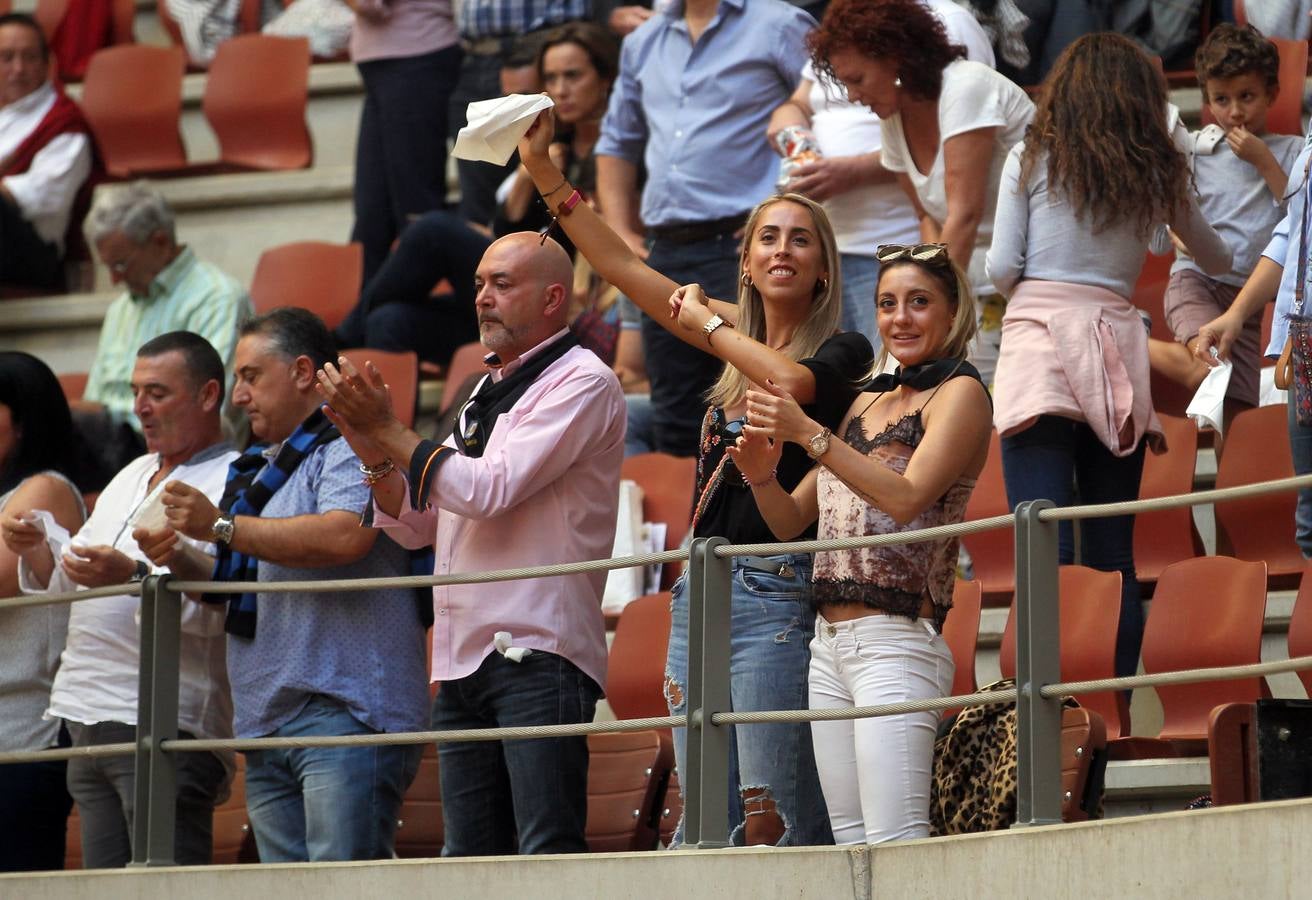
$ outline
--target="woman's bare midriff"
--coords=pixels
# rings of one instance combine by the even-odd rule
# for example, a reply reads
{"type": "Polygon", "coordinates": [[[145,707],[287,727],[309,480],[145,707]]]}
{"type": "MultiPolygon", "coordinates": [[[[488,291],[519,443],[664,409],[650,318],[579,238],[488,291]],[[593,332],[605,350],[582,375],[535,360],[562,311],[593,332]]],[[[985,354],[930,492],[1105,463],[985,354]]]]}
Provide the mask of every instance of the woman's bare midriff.
{"type": "MultiPolygon", "coordinates": [[[[818,612],[827,622],[834,623],[848,621],[870,616],[887,615],[889,614],[863,605],[851,603],[841,604],[824,603],[818,606],[818,612]]],[[[922,618],[934,618],[934,611],[932,602],[925,598],[917,615],[922,618]]]]}

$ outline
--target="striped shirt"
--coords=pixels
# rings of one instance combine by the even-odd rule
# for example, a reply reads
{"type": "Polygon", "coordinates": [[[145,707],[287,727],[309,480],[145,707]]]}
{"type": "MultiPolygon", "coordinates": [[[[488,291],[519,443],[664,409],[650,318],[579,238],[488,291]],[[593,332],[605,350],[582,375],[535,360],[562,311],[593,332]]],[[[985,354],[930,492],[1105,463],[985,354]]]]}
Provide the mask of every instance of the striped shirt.
{"type": "Polygon", "coordinates": [[[590,0],[456,0],[456,17],[460,34],[463,38],[475,40],[490,37],[508,37],[571,21],[590,18],[590,0]]]}
{"type": "Polygon", "coordinates": [[[198,259],[190,248],[183,247],[178,256],[157,275],[146,295],[139,296],[126,292],[111,303],[102,327],[96,356],[90,371],[84,399],[102,404],[114,422],[127,422],[137,429],[130,382],[138,348],[154,337],[176,330],[190,331],[205,337],[216,349],[230,374],[239,324],[254,314],[250,297],[240,284],[211,264],[198,259]]]}

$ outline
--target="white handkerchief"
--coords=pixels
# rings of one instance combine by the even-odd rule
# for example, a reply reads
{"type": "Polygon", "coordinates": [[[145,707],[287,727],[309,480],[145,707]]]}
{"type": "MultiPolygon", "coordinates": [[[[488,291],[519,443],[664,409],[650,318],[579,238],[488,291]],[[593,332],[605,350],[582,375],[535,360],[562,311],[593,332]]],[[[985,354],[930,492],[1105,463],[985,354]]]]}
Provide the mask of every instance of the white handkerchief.
{"type": "Polygon", "coordinates": [[[519,663],[532,652],[531,649],[511,646],[511,635],[504,631],[494,633],[494,647],[503,656],[513,662],[519,663]]]}
{"type": "Polygon", "coordinates": [[[162,498],[164,482],[162,481],[154,491],[140,506],[129,522],[131,529],[142,528],[152,531],[160,530],[168,525],[165,508],[162,498]]]}
{"type": "Polygon", "coordinates": [[[460,130],[452,154],[459,159],[490,162],[499,165],[507,163],[519,142],[541,111],[554,105],[551,99],[544,95],[513,94],[504,97],[470,103],[467,108],[467,125],[460,130]]]}
{"type": "Polygon", "coordinates": [[[1224,400],[1233,367],[1231,362],[1226,361],[1210,369],[1187,408],[1186,414],[1195,420],[1199,428],[1212,427],[1218,434],[1222,433],[1223,408],[1224,400]]]}

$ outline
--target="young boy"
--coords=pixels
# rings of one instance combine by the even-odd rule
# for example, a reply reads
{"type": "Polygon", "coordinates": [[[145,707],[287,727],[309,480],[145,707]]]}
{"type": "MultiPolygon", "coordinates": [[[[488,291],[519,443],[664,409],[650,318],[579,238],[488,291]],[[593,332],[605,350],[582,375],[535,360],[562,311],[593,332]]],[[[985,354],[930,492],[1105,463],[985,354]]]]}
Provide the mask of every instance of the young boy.
{"type": "MultiPolygon", "coordinates": [[[[1278,93],[1279,56],[1275,45],[1253,28],[1224,24],[1214,28],[1194,59],[1204,100],[1217,123],[1191,135],[1191,159],[1202,213],[1234,252],[1232,272],[1214,279],[1204,274],[1183,251],[1172,266],[1164,304],[1166,322],[1179,343],[1150,341],[1152,368],[1195,390],[1208,370],[1194,355],[1200,328],[1228,310],[1257,263],[1274,227],[1282,220],[1286,183],[1304,142],[1300,136],[1266,134],[1267,112],[1278,93]]],[[[1227,423],[1237,412],[1258,404],[1261,312],[1248,318],[1231,350],[1234,364],[1225,401],[1224,419],[1227,423]]]]}

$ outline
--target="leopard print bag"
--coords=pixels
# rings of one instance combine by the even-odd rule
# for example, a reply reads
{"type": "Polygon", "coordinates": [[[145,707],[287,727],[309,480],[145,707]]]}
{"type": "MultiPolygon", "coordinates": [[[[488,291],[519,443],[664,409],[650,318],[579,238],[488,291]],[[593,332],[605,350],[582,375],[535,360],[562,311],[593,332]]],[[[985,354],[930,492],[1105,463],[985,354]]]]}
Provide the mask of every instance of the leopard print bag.
{"type": "MultiPolygon", "coordinates": [[[[935,743],[929,819],[931,836],[940,836],[1008,829],[1017,819],[1017,721],[1014,703],[965,708],[945,725],[935,743]]],[[[981,692],[1004,690],[1015,687],[1015,680],[1005,679],[980,688],[981,692]]],[[[1064,697],[1064,706],[1078,706],[1074,699],[1064,697]]]]}

